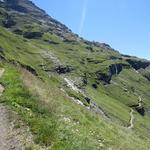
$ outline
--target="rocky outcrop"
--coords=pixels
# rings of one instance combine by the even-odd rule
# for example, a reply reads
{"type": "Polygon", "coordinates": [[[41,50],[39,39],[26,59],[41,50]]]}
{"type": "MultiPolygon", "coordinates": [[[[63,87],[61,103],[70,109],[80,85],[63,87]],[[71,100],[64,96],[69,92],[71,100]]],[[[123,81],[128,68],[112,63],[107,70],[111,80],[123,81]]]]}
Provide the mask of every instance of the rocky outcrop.
{"type": "Polygon", "coordinates": [[[90,41],[82,39],[84,43],[90,46],[91,47],[95,46],[96,47],[103,48],[101,49],[108,50],[117,52],[119,51],[117,51],[110,46],[109,44],[103,43],[92,41],[90,41]]]}
{"type": "Polygon", "coordinates": [[[142,116],[145,116],[145,111],[144,107],[137,107],[135,108],[138,113],[142,116]]]}
{"type": "Polygon", "coordinates": [[[88,82],[88,80],[87,73],[85,72],[82,77],[82,81],[84,86],[86,86],[88,82]]]}
{"type": "Polygon", "coordinates": [[[91,100],[89,97],[85,97],[86,102],[89,104],[90,104],[91,100]]]}
{"type": "Polygon", "coordinates": [[[111,75],[116,75],[120,73],[121,72],[123,68],[123,64],[111,64],[113,65],[109,66],[110,75],[113,76],[111,75]]]}
{"type": "Polygon", "coordinates": [[[127,59],[126,61],[136,70],[138,70],[142,68],[144,69],[148,67],[149,65],[150,67],[150,62],[148,61],[137,60],[127,59]]]}
{"type": "Polygon", "coordinates": [[[108,73],[96,72],[96,79],[101,81],[107,84],[109,84],[111,79],[111,75],[108,73]]]}
{"type": "Polygon", "coordinates": [[[141,116],[145,116],[145,112],[144,103],[140,95],[139,97],[138,104],[131,105],[130,107],[135,109],[141,116]]]}
{"type": "Polygon", "coordinates": [[[80,97],[79,100],[78,97],[73,98],[73,102],[74,101],[79,104],[86,107],[88,109],[97,114],[98,114],[102,115],[105,119],[109,119],[109,117],[105,111],[104,111],[102,107],[101,107],[94,101],[90,98],[80,89],[75,85],[73,81],[67,78],[64,78],[64,79],[66,82],[68,87],[79,94],[81,94],[84,99],[86,102],[87,103],[83,103],[80,101],[80,97]],[[76,98],[78,99],[77,101],[76,98]],[[88,108],[87,106],[88,103],[88,108]]]}
{"type": "Polygon", "coordinates": [[[98,85],[95,83],[93,83],[92,86],[95,90],[96,89],[98,88],[98,85]]]}
{"type": "Polygon", "coordinates": [[[94,52],[94,50],[92,46],[88,46],[85,48],[91,52],[94,52]]]}
{"type": "Polygon", "coordinates": [[[2,21],[3,26],[6,28],[10,28],[16,24],[14,20],[10,17],[7,17],[6,19],[2,21]]]}
{"type": "Polygon", "coordinates": [[[113,75],[117,75],[124,69],[122,68],[126,68],[131,67],[129,65],[125,64],[117,63],[119,64],[113,64],[109,66],[108,71],[109,72],[103,73],[99,71],[96,73],[97,79],[102,81],[108,84],[109,84],[113,75]]]}
{"type": "Polygon", "coordinates": [[[131,67],[127,64],[120,63],[116,64],[113,64],[109,66],[109,71],[111,75],[112,77],[112,75],[116,75],[120,74],[121,71],[125,68],[129,68],[131,67]]]}
{"type": "Polygon", "coordinates": [[[43,33],[39,32],[24,32],[23,35],[23,37],[30,39],[36,39],[42,37],[43,33]]]}
{"type": "Polygon", "coordinates": [[[145,110],[144,106],[140,106],[139,108],[139,104],[134,104],[136,105],[131,105],[130,107],[135,109],[141,116],[145,116],[145,110]]]}
{"type": "MultiPolygon", "coordinates": [[[[0,2],[0,7],[4,8],[4,9],[8,11],[6,12],[15,18],[14,22],[15,20],[16,24],[16,28],[18,24],[21,29],[24,29],[24,25],[27,25],[29,22],[24,21],[24,24],[20,24],[20,19],[16,18],[16,13],[22,17],[26,19],[27,18],[29,18],[31,25],[34,21],[35,22],[39,25],[43,25],[44,26],[39,26],[43,29],[42,31],[48,30],[47,31],[47,32],[51,32],[61,36],[62,38],[66,33],[72,36],[76,39],[77,36],[71,32],[71,31],[68,27],[51,17],[43,10],[36,6],[32,1],[28,0],[5,0],[4,2],[0,2]]],[[[7,22],[6,20],[5,22],[7,22]]]]}
{"type": "Polygon", "coordinates": [[[74,70],[71,66],[67,66],[59,65],[61,66],[57,66],[55,69],[55,71],[59,74],[65,74],[70,72],[74,70]]]}
{"type": "Polygon", "coordinates": [[[5,0],[5,6],[9,9],[11,9],[19,12],[26,13],[30,12],[32,7],[34,13],[35,10],[37,13],[39,12],[43,13],[43,11],[34,5],[31,1],[27,0],[5,0]]]}
{"type": "Polygon", "coordinates": [[[14,1],[10,0],[5,0],[6,6],[8,8],[10,8],[14,10],[19,12],[26,13],[28,12],[27,8],[24,7],[20,5],[19,4],[18,0],[12,0],[14,1]]]}

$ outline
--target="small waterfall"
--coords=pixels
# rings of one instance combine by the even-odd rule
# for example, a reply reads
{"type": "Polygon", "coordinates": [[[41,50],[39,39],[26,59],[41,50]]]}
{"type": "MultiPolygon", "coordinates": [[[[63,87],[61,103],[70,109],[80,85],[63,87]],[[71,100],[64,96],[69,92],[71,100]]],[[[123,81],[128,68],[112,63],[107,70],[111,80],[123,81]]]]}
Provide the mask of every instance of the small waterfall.
{"type": "MultiPolygon", "coordinates": [[[[94,112],[100,114],[104,117],[108,119],[107,113],[106,115],[104,111],[100,106],[99,106],[92,100],[90,98],[90,106],[85,106],[80,100],[76,99],[73,97],[71,97],[67,95],[70,98],[76,103],[80,105],[85,107],[85,108],[89,109],[94,112]]],[[[65,75],[66,76],[61,76],[62,79],[63,77],[63,79],[67,84],[68,87],[74,91],[78,93],[80,93],[86,98],[88,98],[88,96],[80,89],[73,83],[75,82],[70,79],[65,75]]],[[[61,63],[59,59],[55,56],[54,55],[52,52],[48,51],[44,51],[43,53],[44,57],[51,59],[55,65],[60,65],[61,63]]],[[[115,65],[116,69],[116,75],[118,72],[117,65],[116,67],[115,65]]],[[[62,91],[66,93],[64,90],[65,89],[61,89],[62,91]]]]}
{"type": "Polygon", "coordinates": [[[139,98],[138,103],[139,107],[142,107],[142,99],[140,95],[139,98]]]}
{"type": "Polygon", "coordinates": [[[118,73],[118,69],[116,64],[115,64],[116,76],[118,73]]]}

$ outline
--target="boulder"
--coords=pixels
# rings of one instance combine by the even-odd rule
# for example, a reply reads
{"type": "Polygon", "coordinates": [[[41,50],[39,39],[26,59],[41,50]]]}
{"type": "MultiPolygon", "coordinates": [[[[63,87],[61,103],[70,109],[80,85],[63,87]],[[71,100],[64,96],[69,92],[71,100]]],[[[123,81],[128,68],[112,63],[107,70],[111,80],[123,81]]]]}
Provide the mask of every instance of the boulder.
{"type": "Polygon", "coordinates": [[[91,99],[87,97],[86,98],[85,96],[85,100],[86,100],[89,105],[91,101],[91,99]]]}
{"type": "Polygon", "coordinates": [[[97,89],[98,88],[97,84],[94,83],[93,85],[92,83],[92,87],[95,89],[97,89]]]}
{"type": "Polygon", "coordinates": [[[144,107],[137,107],[134,109],[136,109],[138,113],[142,116],[145,116],[145,111],[144,107]]]}
{"type": "Polygon", "coordinates": [[[145,110],[144,106],[139,106],[139,104],[133,104],[135,105],[131,105],[130,107],[135,109],[141,116],[145,116],[145,110]]]}
{"type": "Polygon", "coordinates": [[[63,74],[71,72],[73,69],[71,66],[65,66],[59,65],[61,66],[56,67],[55,70],[58,74],[63,74]]]}

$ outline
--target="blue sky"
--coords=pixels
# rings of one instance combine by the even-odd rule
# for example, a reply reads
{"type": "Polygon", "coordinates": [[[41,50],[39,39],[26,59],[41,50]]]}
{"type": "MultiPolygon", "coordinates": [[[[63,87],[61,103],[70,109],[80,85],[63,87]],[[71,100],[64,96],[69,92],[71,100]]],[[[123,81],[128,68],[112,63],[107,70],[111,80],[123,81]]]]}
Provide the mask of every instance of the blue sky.
{"type": "Polygon", "coordinates": [[[127,54],[134,55],[143,58],[150,59],[150,0],[31,0],[41,8],[45,10],[50,16],[54,18],[68,26],[72,31],[89,40],[91,40],[108,43],[114,48],[122,53],[127,54]]]}

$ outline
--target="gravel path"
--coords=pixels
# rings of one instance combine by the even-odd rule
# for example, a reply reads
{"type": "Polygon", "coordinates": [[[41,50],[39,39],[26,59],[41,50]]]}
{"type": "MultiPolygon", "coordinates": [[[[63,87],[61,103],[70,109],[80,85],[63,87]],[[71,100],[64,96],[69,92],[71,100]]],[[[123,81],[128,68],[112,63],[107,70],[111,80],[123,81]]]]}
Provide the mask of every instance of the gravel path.
{"type": "Polygon", "coordinates": [[[0,108],[0,150],[9,150],[7,149],[11,148],[8,144],[8,138],[7,140],[9,133],[8,134],[9,129],[8,125],[9,123],[8,118],[8,114],[4,106],[1,105],[0,108]]]}
{"type": "Polygon", "coordinates": [[[1,104],[0,105],[0,150],[26,150],[30,146],[34,144],[32,138],[32,134],[30,132],[28,127],[20,120],[15,112],[13,112],[7,107],[1,104]]]}
{"type": "MultiPolygon", "coordinates": [[[[11,111],[10,109],[2,104],[0,104],[0,150],[25,150],[28,146],[33,144],[32,140],[32,136],[30,132],[28,127],[21,121],[16,113],[11,111]]],[[[1,96],[4,90],[4,88],[0,83],[0,96],[1,96]]],[[[0,68],[0,76],[1,78],[5,70],[0,68]]]]}

